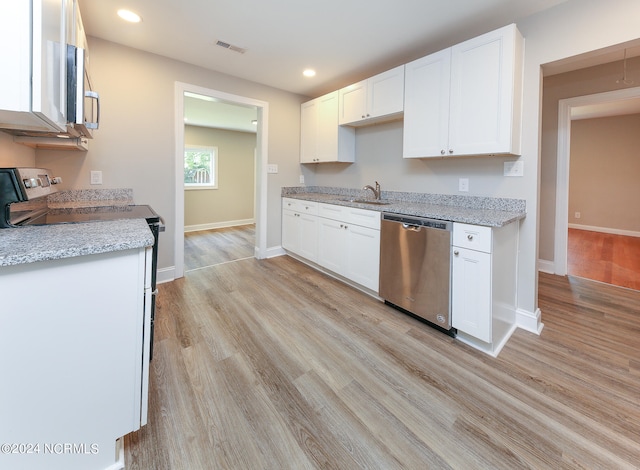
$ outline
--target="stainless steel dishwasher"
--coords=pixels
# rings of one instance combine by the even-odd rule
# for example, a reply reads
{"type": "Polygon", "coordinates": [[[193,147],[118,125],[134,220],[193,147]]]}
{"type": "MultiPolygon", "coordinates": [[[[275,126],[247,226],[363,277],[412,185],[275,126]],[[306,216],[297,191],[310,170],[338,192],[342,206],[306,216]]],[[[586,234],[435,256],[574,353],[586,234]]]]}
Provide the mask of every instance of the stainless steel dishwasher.
{"type": "Polygon", "coordinates": [[[387,303],[427,321],[433,326],[455,337],[456,330],[451,327],[450,303],[451,297],[451,254],[452,222],[393,214],[383,213],[381,228],[380,271],[379,294],[387,303]]]}

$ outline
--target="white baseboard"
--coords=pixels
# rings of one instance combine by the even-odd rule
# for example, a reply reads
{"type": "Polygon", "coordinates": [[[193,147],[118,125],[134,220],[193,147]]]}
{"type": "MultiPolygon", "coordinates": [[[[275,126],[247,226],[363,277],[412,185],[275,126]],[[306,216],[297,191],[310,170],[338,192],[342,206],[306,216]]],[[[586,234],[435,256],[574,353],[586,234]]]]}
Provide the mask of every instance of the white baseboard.
{"type": "Polygon", "coordinates": [[[612,228],[603,227],[591,226],[576,224],[568,224],[569,228],[577,229],[581,230],[620,235],[635,237],[640,237],[640,232],[635,231],[623,230],[612,228]]]}
{"type": "Polygon", "coordinates": [[[242,220],[228,221],[205,224],[184,226],[184,232],[190,232],[223,228],[254,224],[256,219],[244,219],[242,220]]]}
{"type": "MultiPolygon", "coordinates": [[[[280,246],[277,246],[268,248],[267,249],[264,255],[263,259],[266,259],[281,256],[286,254],[286,251],[280,246]]],[[[256,252],[255,254],[256,258],[260,259],[259,254],[257,249],[256,247],[256,252]]]]}
{"type": "Polygon", "coordinates": [[[172,267],[162,268],[157,270],[156,279],[156,283],[159,284],[169,282],[175,280],[175,266],[170,266],[172,267]]]}
{"type": "Polygon", "coordinates": [[[538,307],[535,312],[532,312],[521,309],[516,309],[516,323],[517,327],[525,330],[539,335],[543,329],[544,325],[541,321],[541,312],[538,307]]]}
{"type": "Polygon", "coordinates": [[[550,274],[554,274],[555,272],[555,265],[554,261],[545,260],[539,259],[538,262],[538,271],[539,271],[550,274]]]}

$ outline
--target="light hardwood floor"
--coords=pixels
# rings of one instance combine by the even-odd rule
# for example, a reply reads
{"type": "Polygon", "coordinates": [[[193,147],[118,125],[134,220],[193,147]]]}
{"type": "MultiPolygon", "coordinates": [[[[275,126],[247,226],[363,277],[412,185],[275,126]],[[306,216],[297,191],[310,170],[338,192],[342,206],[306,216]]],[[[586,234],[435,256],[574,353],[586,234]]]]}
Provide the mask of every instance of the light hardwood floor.
{"type": "Polygon", "coordinates": [[[255,238],[255,225],[248,225],[192,232],[186,232],[184,236],[185,244],[185,271],[187,271],[254,256],[255,238]]]}
{"type": "Polygon", "coordinates": [[[546,327],[540,336],[518,330],[495,360],[357,291],[315,271],[287,256],[266,260],[247,259],[189,272],[185,278],[159,286],[155,350],[151,370],[149,425],[125,438],[127,469],[400,469],[636,468],[640,461],[640,293],[579,279],[540,275],[540,305],[546,327]]]}
{"type": "Polygon", "coordinates": [[[640,291],[640,237],[633,237],[574,229],[569,229],[568,236],[568,274],[607,283],[640,291]]]}

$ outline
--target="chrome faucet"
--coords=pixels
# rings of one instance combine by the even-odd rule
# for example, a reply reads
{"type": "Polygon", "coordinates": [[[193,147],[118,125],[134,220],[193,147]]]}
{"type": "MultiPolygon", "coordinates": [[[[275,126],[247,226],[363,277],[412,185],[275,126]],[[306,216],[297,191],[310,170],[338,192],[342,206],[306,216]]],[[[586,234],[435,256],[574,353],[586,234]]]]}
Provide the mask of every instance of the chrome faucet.
{"type": "Polygon", "coordinates": [[[376,180],[375,184],[375,188],[370,185],[363,186],[363,190],[371,190],[373,193],[376,200],[380,200],[381,193],[380,189],[380,185],[376,180]]]}

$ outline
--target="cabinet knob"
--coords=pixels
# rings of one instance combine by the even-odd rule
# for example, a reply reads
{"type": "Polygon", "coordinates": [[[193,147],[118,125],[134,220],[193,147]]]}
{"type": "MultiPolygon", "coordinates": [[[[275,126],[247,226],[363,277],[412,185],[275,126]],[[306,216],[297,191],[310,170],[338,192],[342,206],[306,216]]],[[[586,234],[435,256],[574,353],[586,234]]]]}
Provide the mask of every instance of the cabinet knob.
{"type": "Polygon", "coordinates": [[[458,256],[459,255],[459,251],[455,250],[454,253],[455,256],[458,256]]]}
{"type": "Polygon", "coordinates": [[[467,237],[469,241],[472,241],[474,238],[472,234],[469,234],[467,237]]]}
{"type": "Polygon", "coordinates": [[[364,115],[362,115],[361,118],[363,119],[367,116],[364,115]]]}
{"type": "Polygon", "coordinates": [[[453,154],[454,152],[454,150],[453,149],[449,149],[449,154],[453,154]]]}
{"type": "Polygon", "coordinates": [[[446,152],[443,148],[441,151],[441,155],[445,155],[446,153],[446,152]]]}

